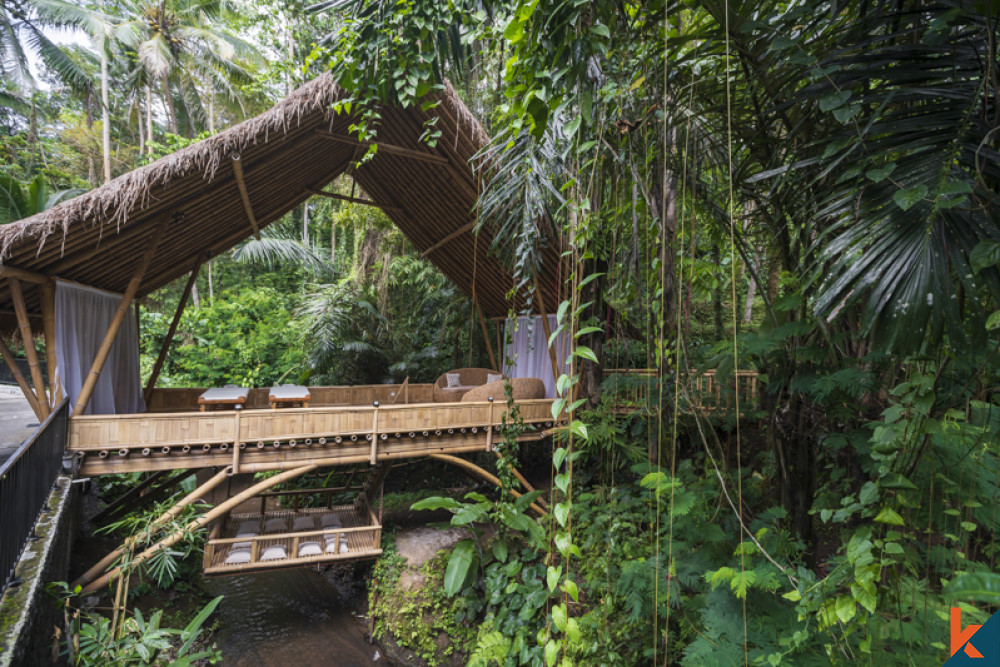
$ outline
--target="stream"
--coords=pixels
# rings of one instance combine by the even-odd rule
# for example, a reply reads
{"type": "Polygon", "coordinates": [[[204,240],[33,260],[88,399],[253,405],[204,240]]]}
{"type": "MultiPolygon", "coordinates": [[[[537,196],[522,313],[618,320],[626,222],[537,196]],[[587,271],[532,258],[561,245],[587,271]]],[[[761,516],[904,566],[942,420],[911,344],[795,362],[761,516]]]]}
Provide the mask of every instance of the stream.
{"type": "Polygon", "coordinates": [[[223,654],[223,664],[227,667],[299,667],[336,665],[346,667],[388,664],[375,645],[367,644],[365,627],[352,611],[358,606],[319,572],[307,567],[205,579],[203,586],[212,596],[225,595],[216,612],[219,624],[215,642],[223,654]]]}

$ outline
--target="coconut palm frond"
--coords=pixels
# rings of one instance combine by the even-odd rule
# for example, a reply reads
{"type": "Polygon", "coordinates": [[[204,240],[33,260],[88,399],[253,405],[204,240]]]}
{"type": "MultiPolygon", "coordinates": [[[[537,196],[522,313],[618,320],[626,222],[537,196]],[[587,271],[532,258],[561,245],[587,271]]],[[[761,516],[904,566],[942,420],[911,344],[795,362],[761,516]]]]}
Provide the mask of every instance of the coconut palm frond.
{"type": "Polygon", "coordinates": [[[329,269],[326,261],[310,248],[302,244],[301,240],[279,237],[263,236],[259,240],[251,239],[240,245],[233,252],[233,259],[238,262],[271,269],[281,266],[295,266],[308,270],[315,274],[325,274],[329,269]]]}

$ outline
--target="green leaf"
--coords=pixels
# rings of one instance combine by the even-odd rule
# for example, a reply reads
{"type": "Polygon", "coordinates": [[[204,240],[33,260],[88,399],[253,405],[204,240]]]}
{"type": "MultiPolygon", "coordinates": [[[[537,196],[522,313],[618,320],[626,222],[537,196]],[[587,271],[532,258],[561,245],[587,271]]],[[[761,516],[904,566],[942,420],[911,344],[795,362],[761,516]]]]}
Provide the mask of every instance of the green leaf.
{"type": "Polygon", "coordinates": [[[895,542],[885,542],[883,546],[883,552],[890,554],[903,554],[904,550],[901,545],[895,542]]]}
{"type": "Polygon", "coordinates": [[[853,598],[846,595],[842,595],[837,598],[835,609],[836,614],[839,620],[843,623],[849,622],[851,618],[853,618],[856,612],[856,604],[853,598]]]}
{"type": "Polygon", "coordinates": [[[894,510],[888,507],[884,507],[875,518],[874,521],[891,525],[901,526],[905,525],[902,517],[894,510]]]}
{"type": "Polygon", "coordinates": [[[483,520],[487,514],[488,508],[477,504],[476,505],[468,504],[463,507],[452,517],[451,524],[454,526],[460,526],[483,520]]]}
{"type": "Polygon", "coordinates": [[[558,658],[559,650],[559,646],[555,640],[551,639],[546,643],[544,651],[545,660],[547,667],[553,667],[553,666],[558,658]]]}
{"type": "Polygon", "coordinates": [[[561,502],[556,504],[554,511],[554,515],[561,527],[565,527],[569,519],[570,513],[570,504],[567,502],[561,502]]]}
{"type": "Polygon", "coordinates": [[[584,423],[578,420],[573,420],[570,425],[570,429],[573,434],[585,440],[589,439],[588,429],[584,423]]]}
{"type": "Polygon", "coordinates": [[[581,635],[577,619],[568,617],[566,627],[566,635],[570,642],[575,643],[579,642],[581,635]]]}
{"type": "Polygon", "coordinates": [[[979,601],[995,606],[1000,605],[1000,573],[973,573],[960,575],[946,585],[945,592],[951,598],[963,601],[979,601]]]}
{"type": "Polygon", "coordinates": [[[797,590],[793,590],[783,594],[782,597],[791,601],[796,602],[802,599],[801,593],[797,590]]]}
{"type": "Polygon", "coordinates": [[[599,332],[603,331],[603,328],[594,326],[585,327],[577,332],[574,336],[576,338],[592,333],[599,332]]]}
{"type": "Polygon", "coordinates": [[[492,548],[494,556],[500,563],[506,562],[508,555],[508,547],[505,539],[496,539],[492,544],[492,548]]]}
{"type": "Polygon", "coordinates": [[[902,189],[895,192],[893,199],[900,208],[905,211],[909,209],[924,198],[928,194],[928,190],[927,186],[921,184],[911,188],[902,189]]]}
{"type": "Polygon", "coordinates": [[[866,178],[874,182],[879,182],[886,179],[896,168],[896,163],[889,163],[880,167],[869,169],[866,173],[866,178]]]}
{"type": "Polygon", "coordinates": [[[590,32],[601,37],[610,38],[610,31],[608,27],[602,24],[596,24],[589,27],[590,32]]]}
{"type": "Polygon", "coordinates": [[[435,510],[445,508],[453,511],[462,507],[462,504],[454,499],[434,496],[424,499],[411,505],[411,510],[435,510]]]}
{"type": "Polygon", "coordinates": [[[821,111],[828,112],[841,107],[845,104],[852,94],[851,90],[844,90],[842,91],[835,91],[827,94],[820,98],[819,105],[821,111]]]}
{"type": "Polygon", "coordinates": [[[463,539],[456,544],[449,559],[444,578],[444,586],[446,594],[451,597],[458,593],[464,585],[478,558],[474,541],[470,539],[463,539]]]}
{"type": "Polygon", "coordinates": [[[586,346],[578,345],[574,351],[574,354],[577,356],[593,362],[594,364],[599,363],[596,355],[591,348],[586,346]]]}
{"type": "Polygon", "coordinates": [[[568,450],[560,446],[553,454],[553,466],[558,470],[562,465],[568,453],[568,450]]]}
{"type": "Polygon", "coordinates": [[[988,330],[995,330],[1000,328],[1000,310],[995,311],[988,316],[985,327],[988,330]]]}
{"type": "Polygon", "coordinates": [[[566,579],[561,586],[562,590],[571,596],[574,602],[578,602],[579,594],[579,590],[577,584],[573,581],[569,579],[566,579]]]}
{"type": "Polygon", "coordinates": [[[900,473],[888,473],[878,481],[878,486],[884,489],[901,490],[918,490],[918,487],[900,473]]]}
{"type": "Polygon", "coordinates": [[[548,566],[547,570],[546,579],[547,585],[550,592],[554,592],[558,585],[561,575],[562,565],[558,566],[548,566]]]}
{"type": "Polygon", "coordinates": [[[568,473],[562,473],[555,476],[555,484],[564,494],[568,493],[570,478],[568,473]]]}
{"type": "Polygon", "coordinates": [[[553,606],[552,611],[553,623],[560,632],[565,632],[567,624],[567,620],[568,616],[566,608],[564,604],[561,604],[553,606]]]}

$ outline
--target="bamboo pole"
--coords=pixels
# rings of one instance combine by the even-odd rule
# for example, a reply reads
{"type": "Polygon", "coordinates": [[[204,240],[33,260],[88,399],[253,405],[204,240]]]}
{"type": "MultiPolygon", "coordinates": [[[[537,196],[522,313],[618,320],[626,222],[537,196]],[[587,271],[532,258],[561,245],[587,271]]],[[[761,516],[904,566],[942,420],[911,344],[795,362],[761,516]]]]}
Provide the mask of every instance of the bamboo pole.
{"type": "Polygon", "coordinates": [[[548,343],[551,339],[551,329],[546,311],[542,294],[542,289],[537,279],[537,275],[535,275],[536,294],[540,311],[543,328],[546,335],[546,345],[548,350],[554,378],[557,382],[560,374],[557,357],[554,348],[548,343]]]}
{"type": "Polygon", "coordinates": [[[251,226],[255,239],[260,240],[260,234],[256,218],[253,211],[244,179],[243,170],[240,155],[233,155],[231,161],[236,181],[243,206],[251,226]]]}
{"type": "Polygon", "coordinates": [[[0,340],[0,353],[14,377],[23,394],[28,401],[31,408],[40,422],[44,421],[38,402],[30,386],[17,365],[14,356],[4,341],[0,340]]]}
{"type": "Polygon", "coordinates": [[[41,296],[41,308],[42,312],[50,399],[52,407],[56,405],[62,400],[62,388],[57,376],[56,328],[55,315],[55,289],[52,281],[47,281],[39,285],[41,296]]]}
{"type": "Polygon", "coordinates": [[[144,392],[144,400],[148,405],[163,365],[168,354],[170,345],[178,327],[181,317],[194,286],[201,266],[207,257],[203,254],[197,258],[193,267],[188,281],[183,291],[172,321],[153,367],[144,392]]]}
{"type": "Polygon", "coordinates": [[[74,414],[82,415],[86,409],[116,336],[126,316],[130,304],[141,284],[142,279],[153,257],[169,221],[165,218],[160,223],[146,252],[143,256],[121,300],[104,339],[98,351],[86,380],[74,407],[74,414]]]}
{"type": "Polygon", "coordinates": [[[40,273],[34,272],[8,265],[0,266],[0,278],[17,278],[26,282],[30,282],[39,284],[43,284],[49,282],[50,278],[40,273]]]}
{"type": "Polygon", "coordinates": [[[421,257],[425,258],[433,252],[465,233],[471,231],[477,222],[472,221],[453,231],[421,253],[421,257]]]}
{"type": "MultiPolygon", "coordinates": [[[[158,552],[175,544],[183,538],[185,534],[192,532],[210,523],[223,514],[260,492],[283,482],[300,476],[316,468],[315,464],[296,468],[266,479],[258,483],[215,507],[210,511],[146,549],[131,561],[130,566],[136,566],[150,559],[158,552]]],[[[123,567],[119,566],[83,587],[82,593],[90,593],[110,583],[123,573],[123,567]]]]}
{"type": "MultiPolygon", "coordinates": [[[[199,499],[228,478],[228,469],[223,469],[178,502],[149,525],[150,529],[166,522],[178,515],[186,506],[199,499]]],[[[78,585],[82,586],[88,584],[104,571],[128,548],[138,540],[138,536],[131,536],[120,547],[110,553],[73,582],[74,587],[78,585]]]]}
{"type": "Polygon", "coordinates": [[[391,154],[437,164],[449,164],[448,158],[432,153],[426,153],[378,141],[376,142],[360,141],[354,136],[338,134],[324,130],[317,130],[317,134],[322,137],[336,142],[353,146],[360,146],[367,147],[374,143],[376,144],[378,153],[391,154]]]}
{"type": "MultiPolygon", "coordinates": [[[[502,484],[498,478],[482,468],[464,459],[450,455],[440,454],[431,454],[430,457],[439,460],[456,465],[475,474],[498,487],[502,489],[502,484]]],[[[549,513],[536,504],[533,503],[529,506],[540,516],[544,516],[549,513]]],[[[513,489],[507,489],[508,492],[516,498],[520,498],[523,494],[513,489]]]]}
{"type": "Polygon", "coordinates": [[[403,212],[399,208],[392,206],[388,206],[380,204],[374,201],[359,198],[325,191],[318,188],[305,188],[306,192],[312,195],[325,197],[345,202],[371,206],[382,209],[387,212],[403,212]]]}
{"type": "Polygon", "coordinates": [[[8,282],[19,326],[20,333],[29,364],[29,368],[42,421],[49,413],[48,397],[45,392],[45,386],[37,353],[34,344],[34,339],[19,279],[15,277],[9,277],[8,282]]]}
{"type": "Polygon", "coordinates": [[[481,328],[484,340],[486,344],[489,357],[494,371],[499,371],[499,368],[485,320],[481,307],[477,298],[476,300],[476,307],[481,328]]]}

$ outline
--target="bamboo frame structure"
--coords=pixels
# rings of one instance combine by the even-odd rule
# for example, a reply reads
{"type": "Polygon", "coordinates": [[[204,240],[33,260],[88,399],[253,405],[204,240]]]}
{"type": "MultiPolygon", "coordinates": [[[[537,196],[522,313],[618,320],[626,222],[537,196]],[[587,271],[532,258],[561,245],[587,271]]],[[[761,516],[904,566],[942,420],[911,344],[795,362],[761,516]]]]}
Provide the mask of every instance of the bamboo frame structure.
{"type": "Polygon", "coordinates": [[[205,575],[223,575],[315,565],[319,563],[374,558],[382,553],[380,546],[382,526],[366,501],[360,508],[342,506],[234,514],[218,520],[212,534],[206,544],[203,568],[205,575]],[[315,530],[260,534],[248,537],[236,537],[239,524],[249,521],[264,522],[275,519],[284,519],[287,523],[302,518],[323,516],[334,512],[342,518],[345,525],[315,530]],[[309,541],[324,543],[331,535],[336,548],[335,553],[328,553],[325,548],[320,555],[299,556],[300,545],[309,541]],[[232,545],[250,543],[250,563],[229,563],[225,562],[232,545]],[[259,560],[263,551],[272,545],[285,548],[285,558],[265,561],[259,560]],[[341,554],[341,545],[347,546],[347,551],[341,554]]]}
{"type": "Polygon", "coordinates": [[[420,257],[425,258],[434,252],[463,234],[469,232],[475,227],[476,221],[472,221],[455,230],[422,252],[420,257]]]}
{"type": "Polygon", "coordinates": [[[16,362],[14,356],[4,341],[0,338],[0,353],[12,374],[34,413],[41,423],[44,419],[39,405],[35,395],[16,362]]]}
{"type": "Polygon", "coordinates": [[[379,153],[394,155],[446,166],[449,162],[447,158],[436,154],[422,152],[379,141],[378,142],[360,141],[355,137],[336,133],[325,130],[317,130],[316,134],[326,139],[351,146],[358,146],[367,147],[375,144],[379,153]]]}
{"type": "Polygon", "coordinates": [[[542,289],[538,283],[538,279],[533,268],[533,275],[535,276],[536,290],[536,299],[537,297],[543,327],[546,337],[548,351],[554,380],[558,381],[560,375],[558,361],[555,350],[548,343],[552,338],[551,328],[548,319],[548,314],[546,310],[542,293],[542,289]]]}
{"type": "Polygon", "coordinates": [[[121,300],[104,339],[99,349],[74,407],[74,414],[82,415],[85,411],[114,341],[127,313],[130,304],[141,284],[143,276],[149,265],[164,233],[168,222],[165,217],[158,225],[156,230],[147,250],[143,256],[121,300]]]}
{"type": "Polygon", "coordinates": [[[185,307],[195,284],[202,265],[207,257],[203,254],[197,258],[179,301],[173,318],[152,370],[144,392],[145,403],[149,402],[163,365],[165,363],[169,348],[175,334],[185,307]]]}
{"type": "Polygon", "coordinates": [[[318,188],[306,188],[305,191],[311,195],[320,196],[350,203],[372,206],[387,212],[394,212],[399,213],[403,210],[396,207],[383,205],[377,202],[373,201],[326,191],[318,188]]]}
{"type": "Polygon", "coordinates": [[[15,309],[22,341],[29,364],[29,368],[40,413],[41,421],[45,419],[50,411],[40,364],[34,344],[34,340],[19,279],[15,277],[9,277],[8,282],[15,309]]]}
{"type": "MultiPolygon", "coordinates": [[[[316,468],[315,464],[295,468],[266,479],[252,486],[246,490],[230,498],[182,528],[175,531],[137,555],[129,565],[132,567],[140,565],[151,558],[159,551],[168,548],[182,539],[184,535],[204,527],[219,517],[258,493],[281,483],[298,477],[316,468]]],[[[110,583],[120,576],[124,570],[123,566],[118,566],[83,587],[82,593],[90,593],[110,583]]]]}
{"type": "MultiPolygon", "coordinates": [[[[486,401],[461,403],[411,403],[398,405],[346,406],[179,413],[147,413],[135,415],[85,415],[70,419],[68,450],[82,455],[81,475],[227,466],[238,460],[239,472],[256,472],[316,461],[326,461],[333,465],[425,456],[432,453],[460,453],[487,449],[507,407],[486,401]]],[[[525,442],[539,439],[558,424],[552,420],[550,399],[517,400],[518,409],[528,429],[520,437],[525,442]]]]}
{"type": "Polygon", "coordinates": [[[498,364],[490,338],[484,316],[481,308],[479,305],[478,300],[476,300],[476,307],[483,337],[487,347],[487,351],[492,365],[492,370],[499,372],[500,368],[498,364]]]}
{"type": "Polygon", "coordinates": [[[256,217],[253,210],[245,182],[241,159],[240,155],[236,154],[232,156],[231,161],[235,179],[238,187],[241,200],[255,239],[260,240],[260,233],[256,217]]]}
{"type": "MultiPolygon", "coordinates": [[[[440,454],[433,454],[429,457],[458,466],[472,473],[493,484],[499,488],[503,488],[501,482],[498,478],[482,468],[466,460],[455,456],[440,454]]],[[[545,516],[549,513],[534,502],[528,506],[540,516],[545,516]]],[[[523,494],[511,488],[506,490],[516,498],[520,498],[523,494]]]]}
{"type": "MultiPolygon", "coordinates": [[[[163,524],[177,516],[187,506],[212,490],[228,478],[228,470],[223,469],[189,494],[180,500],[171,508],[155,520],[149,525],[150,529],[163,524]]],[[[139,536],[133,536],[124,541],[121,546],[107,555],[73,582],[73,586],[82,586],[90,584],[103,572],[117,560],[130,546],[138,541],[139,536]]]]}
{"type": "Polygon", "coordinates": [[[62,388],[57,376],[56,326],[55,319],[55,290],[53,282],[50,280],[39,284],[41,306],[43,321],[43,330],[45,345],[50,400],[53,407],[62,400],[62,388]]]}

